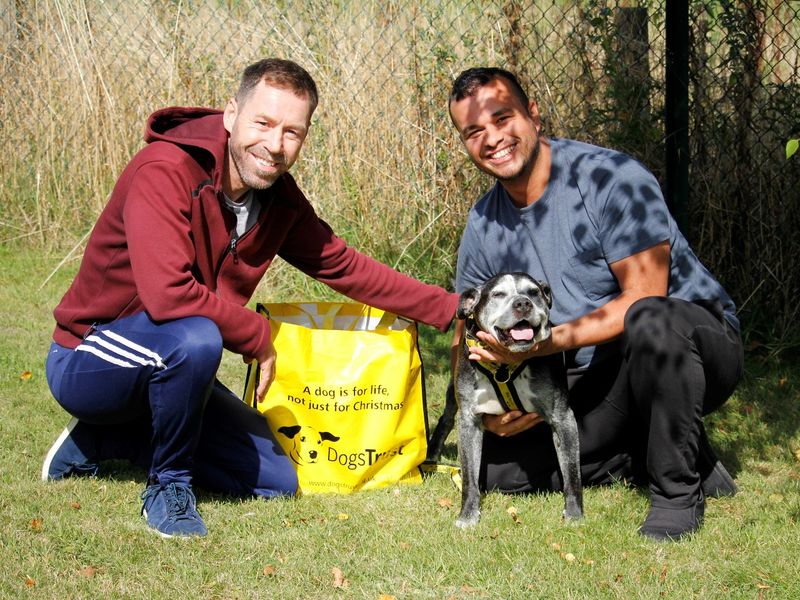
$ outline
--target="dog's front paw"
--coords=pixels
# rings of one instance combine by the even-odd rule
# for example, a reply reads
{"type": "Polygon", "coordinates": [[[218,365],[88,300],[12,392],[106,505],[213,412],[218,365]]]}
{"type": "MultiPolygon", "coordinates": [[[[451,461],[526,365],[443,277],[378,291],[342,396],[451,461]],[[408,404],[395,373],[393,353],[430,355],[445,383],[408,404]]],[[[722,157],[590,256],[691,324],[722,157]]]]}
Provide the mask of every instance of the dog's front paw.
{"type": "Polygon", "coordinates": [[[468,529],[472,528],[476,526],[480,518],[480,511],[472,514],[466,515],[460,515],[455,523],[458,528],[463,529],[468,529]]]}
{"type": "Polygon", "coordinates": [[[562,517],[565,523],[573,525],[577,525],[584,517],[583,513],[581,509],[576,510],[563,510],[562,517]]]}

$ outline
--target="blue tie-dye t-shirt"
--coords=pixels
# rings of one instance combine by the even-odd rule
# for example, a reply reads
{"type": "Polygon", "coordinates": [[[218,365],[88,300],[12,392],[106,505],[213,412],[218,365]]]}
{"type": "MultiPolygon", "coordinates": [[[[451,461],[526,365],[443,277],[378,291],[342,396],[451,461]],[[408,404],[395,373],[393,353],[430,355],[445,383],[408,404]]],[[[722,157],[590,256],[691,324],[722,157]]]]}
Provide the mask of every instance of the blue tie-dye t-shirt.
{"type": "MultiPolygon", "coordinates": [[[[625,154],[576,141],[551,138],[551,176],[545,192],[534,204],[518,209],[499,182],[471,208],[461,242],[457,264],[456,289],[459,293],[479,285],[500,272],[522,271],[548,283],[553,293],[552,323],[559,324],[574,320],[602,306],[620,294],[620,288],[609,265],[666,240],[670,241],[671,259],[668,295],[690,301],[703,300],[720,301],[726,319],[738,330],[734,303],[720,284],[697,258],[669,213],[657,180],[644,166],[625,154]]],[[[600,361],[607,351],[614,351],[611,346],[597,351],[595,347],[582,348],[576,354],[573,363],[581,368],[600,361]]]]}

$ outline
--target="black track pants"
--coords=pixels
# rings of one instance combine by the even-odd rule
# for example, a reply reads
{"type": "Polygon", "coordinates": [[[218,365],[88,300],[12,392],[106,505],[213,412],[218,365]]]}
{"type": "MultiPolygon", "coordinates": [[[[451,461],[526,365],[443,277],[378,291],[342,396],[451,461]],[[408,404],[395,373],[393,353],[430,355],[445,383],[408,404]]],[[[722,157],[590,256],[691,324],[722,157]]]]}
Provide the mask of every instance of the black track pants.
{"type": "MultiPolygon", "coordinates": [[[[585,485],[609,483],[615,479],[636,478],[648,483],[655,502],[665,499],[673,506],[694,502],[699,484],[696,463],[702,416],[721,406],[735,389],[743,371],[743,352],[739,335],[724,319],[718,307],[712,303],[692,303],[672,298],[653,297],[639,300],[628,311],[616,359],[604,361],[598,368],[566,370],[571,403],[579,428],[582,479],[585,485]]],[[[549,426],[542,424],[516,436],[501,438],[486,431],[484,435],[481,488],[512,492],[561,490],[561,481],[549,426]]]]}

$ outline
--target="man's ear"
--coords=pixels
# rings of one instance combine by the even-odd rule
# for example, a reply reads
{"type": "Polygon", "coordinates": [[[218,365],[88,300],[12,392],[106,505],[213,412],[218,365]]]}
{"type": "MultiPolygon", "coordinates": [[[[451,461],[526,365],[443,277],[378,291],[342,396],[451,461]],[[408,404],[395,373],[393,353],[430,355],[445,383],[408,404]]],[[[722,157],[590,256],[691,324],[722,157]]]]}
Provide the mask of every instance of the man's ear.
{"type": "Polygon", "coordinates": [[[528,113],[530,117],[533,121],[535,125],[537,132],[539,132],[541,128],[541,121],[538,109],[538,103],[534,100],[529,100],[528,107],[528,113]]]}
{"type": "Polygon", "coordinates": [[[231,98],[228,102],[224,110],[223,115],[223,123],[226,130],[231,134],[233,126],[235,120],[238,113],[238,106],[237,102],[235,98],[231,98]]]}
{"type": "Polygon", "coordinates": [[[471,315],[480,298],[481,292],[481,288],[471,288],[464,291],[460,296],[456,314],[458,319],[465,319],[471,315]]]}

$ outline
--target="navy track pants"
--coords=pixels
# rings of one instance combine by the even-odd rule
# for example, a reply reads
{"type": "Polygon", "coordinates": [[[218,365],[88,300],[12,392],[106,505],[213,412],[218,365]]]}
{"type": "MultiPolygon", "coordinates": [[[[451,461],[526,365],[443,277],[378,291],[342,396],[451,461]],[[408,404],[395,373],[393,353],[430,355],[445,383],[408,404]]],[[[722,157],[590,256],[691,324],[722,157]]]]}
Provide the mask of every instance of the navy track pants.
{"type": "Polygon", "coordinates": [[[149,480],[166,484],[170,482],[197,483],[209,489],[242,496],[251,495],[267,497],[295,494],[297,487],[297,477],[291,463],[273,436],[264,416],[246,405],[215,378],[224,349],[219,331],[213,322],[201,316],[156,323],[145,312],[93,327],[75,350],[53,343],[46,364],[47,379],[52,393],[62,407],[95,432],[97,459],[128,459],[149,468],[149,480]]]}

